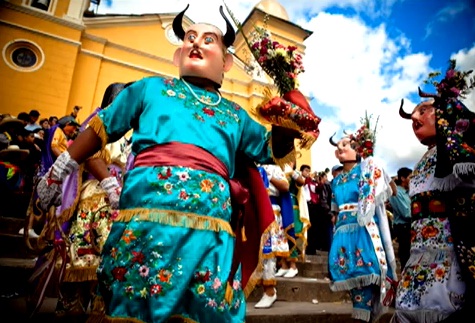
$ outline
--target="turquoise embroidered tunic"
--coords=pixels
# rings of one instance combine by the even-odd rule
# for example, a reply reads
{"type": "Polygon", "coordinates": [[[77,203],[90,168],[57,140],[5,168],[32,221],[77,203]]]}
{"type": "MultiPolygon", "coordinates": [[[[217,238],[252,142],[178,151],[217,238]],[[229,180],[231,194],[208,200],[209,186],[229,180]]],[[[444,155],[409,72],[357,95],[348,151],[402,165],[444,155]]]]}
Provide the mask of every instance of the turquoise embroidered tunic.
{"type": "Polygon", "coordinates": [[[365,321],[374,320],[387,309],[381,307],[381,285],[385,283],[386,275],[391,278],[395,278],[395,264],[385,211],[383,206],[388,194],[389,177],[385,174],[383,170],[374,165],[373,160],[368,160],[358,164],[347,173],[343,172],[336,177],[332,184],[333,197],[332,202],[332,210],[338,211],[332,244],[328,255],[329,269],[332,281],[330,287],[334,291],[349,290],[353,305],[352,318],[365,321]],[[363,198],[374,204],[374,210],[369,213],[367,225],[361,225],[357,217],[362,216],[359,201],[363,198]],[[368,169],[374,171],[374,175],[368,174],[368,169]]]}
{"type": "MultiPolygon", "coordinates": [[[[103,251],[102,262],[98,270],[99,280],[99,291],[104,300],[106,314],[109,319],[129,319],[135,322],[165,322],[171,317],[178,317],[191,322],[245,322],[245,301],[240,280],[240,269],[231,281],[232,297],[226,291],[234,247],[234,236],[229,224],[231,209],[228,181],[216,174],[177,165],[170,166],[136,167],[126,173],[120,203],[120,211],[103,251]]],[[[255,121],[238,105],[223,98],[217,106],[212,105],[218,101],[218,95],[190,85],[196,95],[209,104],[205,104],[196,99],[181,80],[151,77],[137,82],[122,91],[110,106],[98,115],[104,128],[91,125],[102,138],[107,137],[109,141],[115,141],[133,127],[132,151],[135,155],[152,146],[172,142],[192,144],[208,151],[224,163],[233,177],[235,167],[234,162],[236,151],[240,150],[258,163],[270,162],[269,134],[265,127],[255,121]]]]}

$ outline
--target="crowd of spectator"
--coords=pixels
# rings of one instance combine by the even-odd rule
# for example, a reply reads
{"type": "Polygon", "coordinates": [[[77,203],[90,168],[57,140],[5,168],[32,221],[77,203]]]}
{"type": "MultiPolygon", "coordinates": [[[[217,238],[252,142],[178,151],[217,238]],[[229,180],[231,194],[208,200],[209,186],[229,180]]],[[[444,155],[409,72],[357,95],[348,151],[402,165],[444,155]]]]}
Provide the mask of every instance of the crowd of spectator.
{"type": "Polygon", "coordinates": [[[32,110],[28,113],[23,111],[16,116],[5,114],[0,114],[0,195],[3,214],[11,216],[7,213],[25,214],[37,178],[45,172],[43,165],[45,160],[49,159],[54,161],[59,154],[66,149],[69,141],[74,140],[78,132],[80,126],[76,118],[80,107],[75,107],[72,113],[63,117],[52,116],[40,119],[41,113],[37,110],[32,110]],[[13,201],[21,203],[11,203],[13,201]]]}

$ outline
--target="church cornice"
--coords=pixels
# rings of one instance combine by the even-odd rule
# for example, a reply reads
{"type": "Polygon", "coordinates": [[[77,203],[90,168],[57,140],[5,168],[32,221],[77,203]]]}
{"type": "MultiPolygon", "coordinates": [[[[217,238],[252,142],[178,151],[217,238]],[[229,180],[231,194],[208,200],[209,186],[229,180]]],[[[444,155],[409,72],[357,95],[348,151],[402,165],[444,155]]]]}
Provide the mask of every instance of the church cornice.
{"type": "Polygon", "coordinates": [[[0,6],[25,14],[45,20],[58,24],[75,29],[81,31],[85,29],[84,25],[71,20],[66,17],[60,18],[50,13],[44,12],[42,10],[38,10],[27,6],[19,5],[4,1],[0,1],[0,6]]]}
{"type": "Polygon", "coordinates": [[[8,21],[0,19],[0,24],[3,24],[13,28],[17,28],[18,29],[27,31],[32,33],[50,38],[67,43],[71,44],[75,46],[80,46],[81,44],[80,42],[67,38],[54,34],[31,28],[21,25],[8,21]]]}

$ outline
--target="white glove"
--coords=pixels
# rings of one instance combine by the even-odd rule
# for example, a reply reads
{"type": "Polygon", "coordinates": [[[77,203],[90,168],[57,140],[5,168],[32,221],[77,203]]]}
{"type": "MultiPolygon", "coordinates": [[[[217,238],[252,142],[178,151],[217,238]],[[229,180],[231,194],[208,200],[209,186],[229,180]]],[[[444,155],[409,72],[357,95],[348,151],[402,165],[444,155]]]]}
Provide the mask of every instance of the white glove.
{"type": "Polygon", "coordinates": [[[297,171],[293,171],[292,176],[293,179],[296,180],[300,177],[300,175],[297,171]]]}
{"type": "Polygon", "coordinates": [[[113,176],[103,179],[100,183],[101,188],[105,191],[108,197],[109,203],[111,208],[115,210],[118,209],[119,205],[119,201],[121,192],[121,188],[118,182],[116,177],[113,176]]]}
{"type": "Polygon", "coordinates": [[[47,211],[51,205],[57,206],[61,205],[62,195],[62,183],[64,179],[80,166],[78,164],[74,159],[71,158],[70,154],[66,151],[59,156],[45,175],[40,180],[37,185],[36,189],[40,202],[40,206],[43,210],[47,211]]]}

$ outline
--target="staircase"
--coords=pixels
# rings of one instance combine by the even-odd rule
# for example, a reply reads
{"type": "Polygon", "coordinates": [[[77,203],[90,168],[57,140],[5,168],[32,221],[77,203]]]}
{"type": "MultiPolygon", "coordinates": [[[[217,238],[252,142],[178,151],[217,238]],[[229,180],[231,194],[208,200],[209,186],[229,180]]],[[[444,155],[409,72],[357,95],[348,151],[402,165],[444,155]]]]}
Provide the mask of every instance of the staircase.
{"type": "MultiPolygon", "coordinates": [[[[252,292],[248,299],[246,323],[253,323],[352,323],[351,315],[352,307],[347,292],[332,292],[329,287],[326,252],[319,252],[318,256],[307,256],[306,262],[298,262],[299,275],[294,278],[277,278],[277,293],[278,299],[270,309],[255,309],[254,306],[262,295],[262,289],[258,287],[252,292]]],[[[24,244],[23,237],[17,233],[24,224],[24,219],[4,216],[0,216],[0,283],[0,310],[3,322],[49,322],[53,321],[56,300],[53,293],[45,301],[42,308],[35,318],[31,320],[26,320],[26,313],[24,293],[28,278],[31,274],[35,261],[35,255],[28,251],[24,244]]],[[[392,308],[388,313],[384,314],[378,322],[385,323],[390,321],[393,312],[392,308]]]]}

